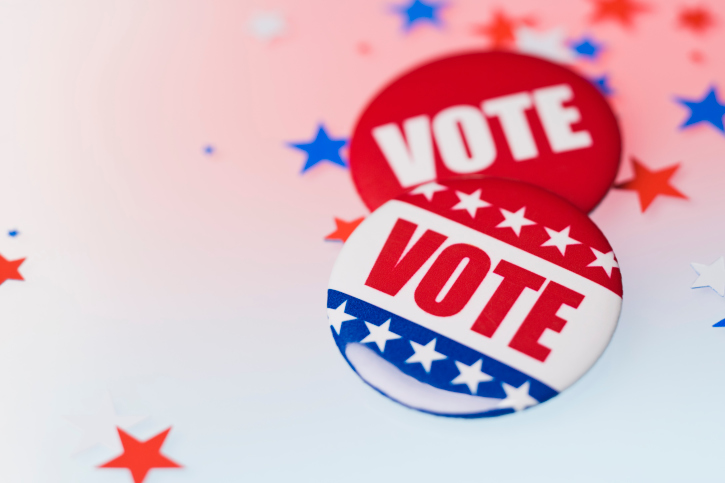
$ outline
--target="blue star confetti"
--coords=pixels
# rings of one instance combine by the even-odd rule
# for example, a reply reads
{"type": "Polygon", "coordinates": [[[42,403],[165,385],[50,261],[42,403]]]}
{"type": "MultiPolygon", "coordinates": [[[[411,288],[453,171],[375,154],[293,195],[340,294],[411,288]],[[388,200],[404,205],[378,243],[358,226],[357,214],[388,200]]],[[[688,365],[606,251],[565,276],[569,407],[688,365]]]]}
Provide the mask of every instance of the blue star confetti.
{"type": "Polygon", "coordinates": [[[439,16],[439,10],[445,6],[445,2],[435,2],[427,3],[421,0],[410,0],[407,5],[398,5],[394,6],[394,11],[404,16],[404,30],[409,31],[415,25],[421,22],[428,22],[437,26],[441,26],[441,20],[439,16]]]}
{"type": "Polygon", "coordinates": [[[722,320],[713,325],[713,327],[725,327],[725,319],[722,320]]]}
{"type": "Polygon", "coordinates": [[[215,150],[215,148],[211,145],[206,145],[203,149],[204,154],[209,155],[210,155],[214,154],[215,150]]]}
{"type": "Polygon", "coordinates": [[[614,91],[609,84],[609,78],[606,74],[596,77],[590,79],[592,83],[596,86],[601,93],[606,96],[611,96],[614,92],[614,91]]]}
{"type": "Polygon", "coordinates": [[[702,122],[707,122],[725,134],[725,127],[723,124],[723,115],[725,115],[725,106],[718,99],[715,86],[711,86],[709,91],[700,101],[676,97],[676,101],[690,110],[690,116],[680,127],[680,129],[702,122]]]}
{"type": "Polygon", "coordinates": [[[18,236],[19,235],[19,231],[17,230],[9,230],[8,232],[8,236],[13,237],[13,238],[18,236]]]}
{"type": "Polygon", "coordinates": [[[578,40],[570,42],[570,46],[577,56],[587,58],[591,60],[596,60],[603,49],[603,44],[597,42],[589,36],[585,36],[578,40]]]}
{"type": "Polygon", "coordinates": [[[288,146],[307,152],[307,158],[301,172],[304,173],[311,168],[323,161],[327,161],[347,169],[347,163],[342,158],[339,151],[347,144],[347,139],[343,138],[330,138],[324,126],[320,123],[315,139],[309,142],[288,143],[288,146]]]}

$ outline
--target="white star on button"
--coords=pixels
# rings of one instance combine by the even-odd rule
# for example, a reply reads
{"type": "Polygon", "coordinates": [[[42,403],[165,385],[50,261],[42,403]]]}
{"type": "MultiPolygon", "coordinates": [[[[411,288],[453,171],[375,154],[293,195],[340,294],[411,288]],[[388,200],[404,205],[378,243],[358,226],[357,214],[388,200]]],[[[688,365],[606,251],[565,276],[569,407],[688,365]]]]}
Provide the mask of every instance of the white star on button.
{"type": "Polygon", "coordinates": [[[593,261],[586,267],[602,267],[611,279],[612,270],[619,267],[618,262],[615,260],[613,250],[605,254],[595,249],[590,247],[596,258],[597,259],[593,261]]]}
{"type": "Polygon", "coordinates": [[[451,381],[451,384],[466,384],[472,394],[476,394],[480,382],[487,382],[493,380],[493,377],[481,371],[482,363],[482,359],[480,359],[470,366],[468,366],[459,361],[455,361],[456,366],[458,369],[460,374],[456,378],[451,381]]]}
{"type": "Polygon", "coordinates": [[[721,296],[725,296],[725,258],[721,257],[709,265],[697,263],[691,263],[692,268],[696,271],[699,276],[694,283],[691,288],[710,287],[721,296]]]}
{"type": "Polygon", "coordinates": [[[328,308],[327,311],[328,319],[331,325],[335,330],[338,335],[339,335],[341,329],[342,323],[353,320],[357,318],[348,314],[345,312],[347,300],[340,305],[340,306],[335,309],[328,308]]]}
{"type": "Polygon", "coordinates": [[[120,416],[116,413],[111,396],[107,394],[104,399],[101,411],[93,415],[77,416],[65,416],[69,421],[83,430],[84,434],[75,451],[76,455],[77,454],[98,445],[102,445],[110,449],[116,451],[121,447],[117,427],[124,429],[128,429],[146,419],[146,416],[120,416]]]}
{"type": "Polygon", "coordinates": [[[566,44],[566,36],[563,30],[557,28],[549,30],[545,32],[540,32],[526,27],[522,27],[516,30],[516,45],[521,52],[562,63],[571,63],[574,59],[574,55],[572,51],[566,44]]]}
{"type": "Polygon", "coordinates": [[[538,404],[536,399],[529,395],[530,383],[528,380],[518,388],[505,383],[502,384],[502,385],[507,397],[501,400],[497,407],[500,408],[512,408],[516,411],[520,411],[528,407],[538,404]]]}
{"type": "Polygon", "coordinates": [[[389,330],[391,319],[389,319],[379,326],[365,321],[365,323],[370,333],[360,343],[369,343],[374,342],[378,347],[381,352],[384,352],[387,341],[401,338],[401,336],[389,330]]]}
{"type": "Polygon", "coordinates": [[[433,197],[436,192],[444,191],[448,189],[448,188],[439,184],[434,182],[430,182],[417,187],[410,191],[410,195],[423,195],[429,202],[432,201],[433,197]]]}
{"type": "Polygon", "coordinates": [[[434,361],[447,359],[447,356],[435,351],[436,339],[434,339],[425,345],[422,345],[412,341],[410,343],[415,353],[404,362],[409,363],[421,363],[428,374],[430,372],[432,364],[434,361]]]}
{"type": "Polygon", "coordinates": [[[455,191],[460,201],[450,209],[455,210],[466,210],[472,218],[475,218],[478,209],[491,206],[490,203],[480,199],[482,189],[479,189],[471,194],[467,194],[459,191],[455,191]]]}
{"type": "Polygon", "coordinates": [[[559,232],[556,231],[547,227],[544,227],[550,238],[540,246],[552,246],[557,248],[563,256],[565,254],[567,246],[572,245],[580,244],[582,243],[569,237],[570,225],[559,232]]]}
{"type": "Polygon", "coordinates": [[[511,212],[502,208],[500,210],[505,219],[495,227],[498,228],[511,228],[517,236],[520,236],[521,230],[523,226],[535,225],[536,223],[524,217],[525,211],[525,207],[523,207],[516,212],[511,212]]]}

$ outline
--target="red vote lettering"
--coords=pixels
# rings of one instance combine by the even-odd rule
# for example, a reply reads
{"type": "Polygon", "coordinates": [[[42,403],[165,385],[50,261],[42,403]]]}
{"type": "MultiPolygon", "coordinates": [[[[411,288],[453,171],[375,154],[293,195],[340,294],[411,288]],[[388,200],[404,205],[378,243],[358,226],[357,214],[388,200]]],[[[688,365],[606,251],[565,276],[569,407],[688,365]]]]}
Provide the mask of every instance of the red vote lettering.
{"type": "Polygon", "coordinates": [[[509,346],[540,361],[544,362],[552,350],[542,345],[538,342],[545,329],[550,329],[556,332],[561,332],[567,321],[555,315],[563,304],[577,308],[585,296],[554,282],[550,281],[511,341],[509,346]]]}
{"type": "Polygon", "coordinates": [[[489,256],[482,250],[472,245],[464,244],[455,244],[446,248],[435,261],[421,281],[415,292],[415,300],[420,308],[433,315],[442,317],[451,316],[459,312],[463,309],[479,286],[489,270],[491,264],[489,256]],[[437,299],[446,284],[464,259],[468,259],[467,263],[447,292],[439,302],[437,299]]]}
{"type": "Polygon", "coordinates": [[[525,269],[502,259],[493,271],[504,278],[471,328],[474,331],[489,338],[493,336],[503,320],[523,291],[527,287],[538,292],[546,279],[525,269]]]}
{"type": "Polygon", "coordinates": [[[364,284],[394,297],[402,288],[443,243],[447,237],[431,230],[427,230],[411,249],[406,254],[401,260],[402,254],[409,243],[418,225],[402,219],[398,219],[395,224],[378,257],[365,283],[364,284]]]}

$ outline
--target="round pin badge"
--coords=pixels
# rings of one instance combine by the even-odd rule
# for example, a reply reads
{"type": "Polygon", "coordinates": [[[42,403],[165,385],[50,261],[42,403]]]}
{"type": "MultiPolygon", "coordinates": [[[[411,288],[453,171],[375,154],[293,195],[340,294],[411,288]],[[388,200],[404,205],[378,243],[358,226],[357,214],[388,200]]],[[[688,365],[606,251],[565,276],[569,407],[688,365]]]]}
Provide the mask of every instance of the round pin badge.
{"type": "Polygon", "coordinates": [[[540,188],[517,181],[494,178],[428,182],[382,205],[357,228],[344,245],[330,277],[327,306],[333,338],[345,359],[364,381],[390,398],[412,408],[440,415],[464,417],[497,416],[528,408],[556,396],[582,376],[604,351],[616,327],[622,302],[622,283],[618,264],[609,243],[595,224],[572,204],[540,188]]]}
{"type": "Polygon", "coordinates": [[[613,183],[621,158],[621,140],[617,121],[607,101],[592,83],[569,69],[542,59],[508,52],[477,52],[443,58],[423,65],[403,75],[383,89],[364,110],[354,129],[349,151],[350,168],[355,185],[365,204],[372,210],[412,187],[431,181],[453,179],[478,174],[519,180],[545,188],[559,195],[587,214],[599,203],[613,183]]]}

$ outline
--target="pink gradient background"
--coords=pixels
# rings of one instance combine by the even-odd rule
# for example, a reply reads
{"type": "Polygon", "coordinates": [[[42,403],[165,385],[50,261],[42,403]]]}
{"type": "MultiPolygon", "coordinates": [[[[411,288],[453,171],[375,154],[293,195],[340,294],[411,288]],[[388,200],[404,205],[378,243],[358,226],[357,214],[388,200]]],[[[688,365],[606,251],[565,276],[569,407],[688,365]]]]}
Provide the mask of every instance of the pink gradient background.
{"type": "Polygon", "coordinates": [[[540,30],[561,26],[571,39],[588,32],[608,46],[601,60],[576,64],[587,75],[609,74],[616,95],[611,99],[623,129],[624,159],[619,180],[628,179],[632,154],[653,169],[683,162],[671,182],[691,199],[660,198],[642,215],[634,192],[612,191],[592,215],[617,252],[625,283],[624,312],[610,348],[590,373],[560,397],[525,414],[485,421],[456,421],[426,416],[395,405],[359,382],[342,360],[330,336],[324,312],[328,276],[340,245],[321,241],[333,229],[332,216],[350,220],[366,214],[346,171],[325,163],[300,176],[304,156],[284,143],[309,139],[322,121],[336,137],[349,135],[362,105],[393,76],[431,57],[488,45],[472,33],[473,25],[488,21],[501,2],[449,0],[442,30],[423,25],[405,35],[389,1],[64,0],[0,0],[0,160],[0,230],[19,228],[19,238],[0,237],[0,253],[8,259],[28,257],[21,270],[26,282],[8,282],[0,288],[0,444],[2,481],[127,482],[128,473],[93,469],[117,454],[102,448],[71,458],[80,434],[63,416],[93,413],[105,392],[111,391],[121,414],[149,413],[152,419],[131,431],[142,440],[174,425],[163,451],[187,468],[182,471],[153,471],[148,483],[216,481],[558,481],[717,481],[722,470],[725,333],[710,326],[725,316],[725,302],[709,289],[689,290],[695,276],[689,262],[710,263],[725,252],[724,196],[725,136],[708,126],[677,130],[688,114],[672,97],[700,98],[713,83],[725,91],[725,5],[707,1],[720,23],[702,36],[677,28],[678,1],[659,1],[628,30],[612,23],[590,25],[591,1],[505,1],[508,14],[536,16],[540,30]],[[267,44],[249,35],[246,24],[256,11],[280,11],[289,25],[284,37],[267,44]],[[687,57],[696,48],[706,61],[697,65],[687,57]],[[209,142],[219,150],[210,158],[201,152],[209,142]],[[370,44],[370,54],[358,53],[359,42],[370,44]]]}

